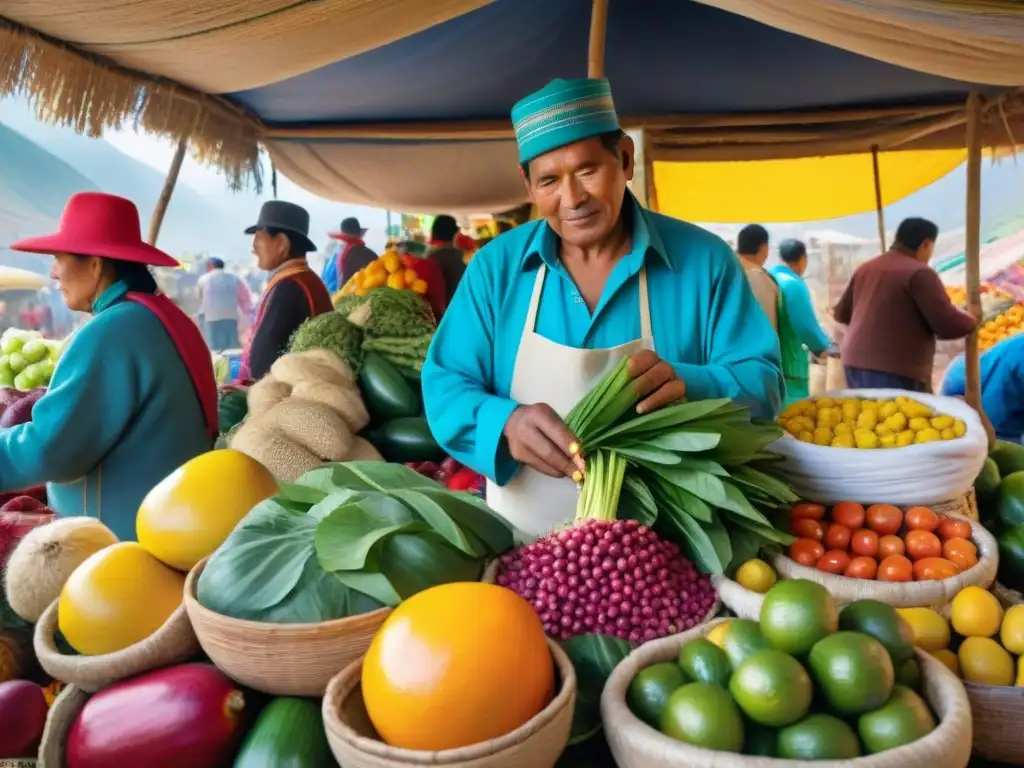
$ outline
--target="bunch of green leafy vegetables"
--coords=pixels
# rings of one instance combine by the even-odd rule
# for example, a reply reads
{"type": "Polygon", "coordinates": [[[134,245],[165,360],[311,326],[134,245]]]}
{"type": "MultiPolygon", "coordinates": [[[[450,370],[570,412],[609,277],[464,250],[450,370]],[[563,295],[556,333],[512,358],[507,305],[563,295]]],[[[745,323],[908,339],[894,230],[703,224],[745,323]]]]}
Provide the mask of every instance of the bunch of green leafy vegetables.
{"type": "Polygon", "coordinates": [[[625,358],[567,415],[567,425],[581,443],[571,447],[585,457],[587,467],[576,520],[633,518],[653,527],[662,537],[679,545],[702,571],[716,573],[728,571],[765,548],[792,543],[794,537],[774,526],[773,519],[799,499],[777,468],[782,458],[765,449],[782,436],[782,430],[774,424],[752,419],[748,408],[726,399],[683,402],[639,416],[634,409],[639,398],[625,358]]]}
{"type": "Polygon", "coordinates": [[[416,593],[442,583],[479,580],[486,562],[509,549],[514,541],[511,527],[473,494],[454,492],[404,466],[379,462],[351,462],[322,465],[282,488],[281,494],[257,505],[210,558],[197,582],[197,598],[202,605],[222,615],[271,623],[303,623],[345,618],[396,604],[416,593]]]}

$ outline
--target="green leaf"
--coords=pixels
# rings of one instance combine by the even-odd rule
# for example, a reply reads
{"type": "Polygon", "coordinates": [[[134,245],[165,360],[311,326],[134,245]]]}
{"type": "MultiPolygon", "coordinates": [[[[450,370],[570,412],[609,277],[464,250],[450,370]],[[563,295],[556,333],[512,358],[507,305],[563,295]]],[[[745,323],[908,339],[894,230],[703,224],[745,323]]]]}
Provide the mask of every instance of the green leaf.
{"type": "Polygon", "coordinates": [[[758,489],[767,495],[784,503],[794,503],[800,499],[787,483],[749,465],[733,467],[730,473],[733,479],[737,482],[758,489]]]}
{"type": "Polygon", "coordinates": [[[628,446],[614,446],[613,451],[626,458],[642,464],[656,463],[666,465],[680,464],[680,457],[673,452],[642,443],[635,443],[628,446]]]}
{"type": "Polygon", "coordinates": [[[762,548],[768,541],[762,537],[744,527],[730,524],[726,526],[730,539],[732,554],[727,567],[727,572],[730,576],[734,576],[736,568],[751,558],[758,557],[762,548]]]}
{"type": "Polygon", "coordinates": [[[307,514],[314,520],[318,522],[332,513],[337,509],[353,502],[365,499],[370,494],[363,490],[355,490],[346,488],[325,495],[322,500],[310,507],[307,514]]]}
{"type": "Polygon", "coordinates": [[[730,472],[716,462],[707,459],[688,456],[681,456],[679,466],[681,468],[704,472],[721,477],[726,478],[730,476],[730,472]]]}
{"type": "Polygon", "coordinates": [[[653,432],[659,433],[672,430],[679,425],[695,421],[731,402],[726,399],[680,403],[657,410],[647,414],[630,419],[601,433],[591,443],[595,445],[603,444],[611,438],[653,432]]]}
{"type": "MultiPolygon", "coordinates": [[[[438,534],[429,532],[413,535],[402,532],[387,538],[382,545],[379,555],[381,572],[385,574],[399,596],[404,600],[421,591],[441,584],[464,581],[478,581],[483,569],[482,559],[470,558],[450,545],[438,534]]],[[[467,610],[472,610],[471,606],[467,606],[467,610]]]]}
{"type": "Polygon", "coordinates": [[[445,510],[464,530],[472,532],[486,545],[489,556],[495,556],[503,553],[513,547],[513,529],[506,521],[495,513],[484,501],[474,494],[452,492],[440,488],[436,489],[425,489],[421,492],[442,506],[445,510]]]}
{"type": "Polygon", "coordinates": [[[389,526],[381,517],[374,514],[365,502],[355,502],[338,508],[319,522],[316,529],[315,546],[320,565],[327,571],[356,570],[364,566],[371,549],[381,541],[399,532],[414,532],[428,529],[426,525],[410,523],[389,526]]]}
{"type": "Polygon", "coordinates": [[[722,479],[706,472],[677,468],[655,467],[650,468],[664,479],[676,486],[698,497],[712,506],[719,507],[727,507],[730,503],[722,479]]]}
{"type": "Polygon", "coordinates": [[[752,521],[761,524],[771,526],[770,522],[763,514],[753,507],[747,499],[739,489],[729,481],[723,481],[722,484],[728,500],[726,504],[719,504],[721,508],[731,511],[752,521]]]}
{"type": "Polygon", "coordinates": [[[401,602],[401,598],[397,593],[389,580],[383,573],[377,572],[353,571],[338,571],[331,574],[329,574],[350,589],[355,590],[371,597],[386,606],[395,607],[401,602]]]}
{"type": "Polygon", "coordinates": [[[646,477],[649,484],[656,497],[660,502],[660,506],[676,507],[698,520],[708,522],[712,519],[712,510],[703,500],[683,488],[678,486],[655,473],[648,473],[646,477]]]}
{"type": "Polygon", "coordinates": [[[699,452],[716,448],[722,437],[716,433],[685,430],[680,430],[673,432],[665,433],[653,438],[649,438],[646,443],[656,447],[672,451],[689,452],[699,452]]]}
{"type": "Polygon", "coordinates": [[[384,603],[364,593],[349,588],[332,574],[326,573],[319,565],[313,553],[306,562],[301,579],[283,601],[249,618],[267,623],[315,623],[364,614],[384,607],[384,603]]]}
{"type": "Polygon", "coordinates": [[[623,491],[625,498],[620,501],[620,516],[630,519],[634,519],[648,526],[653,525],[658,515],[658,506],[650,489],[644,481],[628,471],[623,480],[623,491]]]}
{"type": "Polygon", "coordinates": [[[732,512],[725,512],[731,522],[738,526],[758,535],[763,539],[775,542],[779,544],[788,545],[795,541],[796,537],[775,528],[769,525],[763,525],[752,521],[742,516],[732,512]]]}
{"type": "Polygon", "coordinates": [[[570,744],[578,743],[596,734],[601,728],[600,699],[605,685],[615,667],[630,654],[629,642],[611,636],[591,634],[577,636],[561,644],[572,663],[577,677],[577,689],[570,744]]]}
{"type": "Polygon", "coordinates": [[[729,532],[722,518],[717,516],[709,523],[699,523],[709,538],[715,550],[719,562],[723,565],[723,569],[727,568],[733,557],[733,551],[729,532]]]}
{"type": "Polygon", "coordinates": [[[700,524],[686,513],[676,509],[669,508],[661,511],[655,530],[681,548],[702,571],[712,573],[720,573],[724,566],[709,535],[700,524]]]}
{"type": "Polygon", "coordinates": [[[387,492],[395,488],[443,488],[438,484],[403,465],[384,462],[361,461],[325,464],[303,475],[296,484],[330,493],[344,489],[368,491],[387,492]]]}
{"type": "Polygon", "coordinates": [[[440,504],[432,499],[426,494],[412,490],[392,490],[392,495],[403,503],[421,517],[433,530],[444,538],[452,545],[468,555],[475,557],[482,557],[486,555],[487,551],[476,551],[455,520],[445,510],[440,504]]]}
{"type": "Polygon", "coordinates": [[[326,491],[316,488],[297,484],[279,483],[282,497],[290,501],[312,506],[320,502],[328,495],[326,491]]]}

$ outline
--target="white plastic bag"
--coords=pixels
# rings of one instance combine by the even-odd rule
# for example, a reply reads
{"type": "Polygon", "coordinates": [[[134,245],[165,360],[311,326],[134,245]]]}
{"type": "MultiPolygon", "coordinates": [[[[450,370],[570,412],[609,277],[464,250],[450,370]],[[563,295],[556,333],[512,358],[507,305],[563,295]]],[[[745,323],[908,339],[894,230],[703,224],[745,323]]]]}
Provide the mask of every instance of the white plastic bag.
{"type": "Polygon", "coordinates": [[[987,456],[987,437],[980,418],[971,407],[959,399],[889,389],[864,390],[851,389],[829,392],[822,396],[831,398],[888,399],[903,395],[928,406],[935,411],[964,421],[967,427],[966,435],[959,439],[895,448],[872,450],[818,446],[798,440],[787,434],[768,449],[787,458],[782,468],[797,493],[804,499],[829,504],[845,501],[865,503],[886,503],[902,506],[937,503],[957,498],[970,490],[987,456]]]}

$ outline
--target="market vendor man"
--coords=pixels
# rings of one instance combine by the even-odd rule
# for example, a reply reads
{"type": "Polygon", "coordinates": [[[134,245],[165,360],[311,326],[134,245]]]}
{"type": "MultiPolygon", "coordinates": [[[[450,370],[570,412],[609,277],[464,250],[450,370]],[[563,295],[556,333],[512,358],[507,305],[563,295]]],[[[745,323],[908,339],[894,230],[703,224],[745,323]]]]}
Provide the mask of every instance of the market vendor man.
{"type": "Polygon", "coordinates": [[[31,422],[0,431],[0,491],[14,491],[46,482],[49,506],[60,516],[92,516],[100,519],[124,542],[136,539],[135,515],[144,497],[153,487],[187,461],[211,449],[217,430],[217,394],[211,355],[196,324],[167,297],[159,293],[150,267],[178,267],[176,259],[142,241],[138,212],[131,200],[91,191],[70,197],[56,233],[14,242],[13,250],[54,256],[51,277],[57,281],[68,309],[91,314],[91,318],[70,338],[44,396],[33,406],[31,422]]]}
{"type": "Polygon", "coordinates": [[[274,200],[263,204],[256,224],[246,229],[246,234],[253,235],[253,251],[260,269],[271,274],[263,295],[249,341],[245,349],[239,378],[242,383],[251,383],[263,377],[279,357],[286,352],[292,335],[305,320],[333,309],[331,298],[321,278],[307,264],[307,254],[318,250],[309,237],[309,214],[304,208],[292,203],[274,200]]]}
{"type": "Polygon", "coordinates": [[[622,356],[630,356],[630,370],[643,397],[637,410],[646,412],[681,399],[731,398],[750,407],[758,418],[773,418],[781,405],[783,388],[777,337],[752,292],[738,260],[724,241],[702,228],[645,210],[626,188],[634,169],[634,142],[620,130],[608,82],[603,79],[557,80],[512,107],[522,178],[542,220],[523,225],[495,239],[475,254],[433,341],[421,375],[426,411],[432,434],[452,457],[488,477],[487,503],[526,534],[542,534],[573,519],[578,492],[571,478],[580,468],[568,449],[574,440],[561,419],[622,356]]]}

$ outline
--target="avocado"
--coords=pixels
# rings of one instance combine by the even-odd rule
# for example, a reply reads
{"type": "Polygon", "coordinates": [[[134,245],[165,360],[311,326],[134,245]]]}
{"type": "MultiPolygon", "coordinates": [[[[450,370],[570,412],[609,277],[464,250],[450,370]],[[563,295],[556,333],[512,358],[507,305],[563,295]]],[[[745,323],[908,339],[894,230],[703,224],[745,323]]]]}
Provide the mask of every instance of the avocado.
{"type": "Polygon", "coordinates": [[[1003,526],[1011,527],[1024,523],[1024,471],[1017,471],[1004,476],[999,488],[998,511],[999,521],[1003,526]]]}
{"type": "Polygon", "coordinates": [[[892,606],[875,600],[866,599],[856,601],[848,605],[841,611],[839,619],[839,630],[860,632],[879,640],[888,652],[895,667],[899,667],[914,656],[914,636],[912,628],[897,612],[892,606]]]}
{"type": "Polygon", "coordinates": [[[995,448],[990,452],[990,456],[996,464],[1002,477],[1016,472],[1024,470],[1024,446],[997,439],[995,448]]]}
{"type": "Polygon", "coordinates": [[[322,768],[336,764],[327,741],[319,702],[309,699],[283,697],[274,699],[260,714],[244,742],[233,764],[233,768],[266,768],[270,766],[288,766],[292,768],[322,768]]]}

